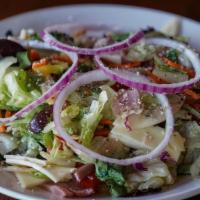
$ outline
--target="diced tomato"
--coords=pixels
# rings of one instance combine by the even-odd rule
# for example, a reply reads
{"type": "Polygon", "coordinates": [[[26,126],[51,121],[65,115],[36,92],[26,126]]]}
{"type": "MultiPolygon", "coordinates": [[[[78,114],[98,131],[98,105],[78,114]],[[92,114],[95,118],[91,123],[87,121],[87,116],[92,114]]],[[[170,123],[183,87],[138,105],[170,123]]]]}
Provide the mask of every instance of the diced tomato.
{"type": "Polygon", "coordinates": [[[0,124],[0,133],[5,133],[6,129],[6,127],[3,123],[1,126],[0,124]]]}
{"type": "Polygon", "coordinates": [[[116,91],[116,92],[120,90],[121,89],[128,89],[128,87],[124,85],[117,83],[115,83],[112,87],[112,89],[116,91]]]}
{"type": "Polygon", "coordinates": [[[47,58],[44,58],[40,60],[36,62],[35,62],[32,64],[32,68],[33,70],[37,68],[41,67],[48,64],[49,62],[47,58]]]}
{"type": "Polygon", "coordinates": [[[109,135],[110,131],[109,129],[104,128],[102,129],[98,129],[96,130],[94,135],[97,136],[107,137],[109,135]]]}
{"type": "Polygon", "coordinates": [[[113,121],[112,123],[112,120],[106,119],[102,119],[100,122],[101,125],[112,125],[113,121]]]}
{"type": "Polygon", "coordinates": [[[40,56],[38,51],[34,49],[31,49],[29,52],[29,58],[31,61],[35,61],[40,59],[40,56]]]}
{"type": "Polygon", "coordinates": [[[8,111],[6,111],[5,114],[5,118],[11,117],[12,116],[12,112],[8,111]]]}
{"type": "Polygon", "coordinates": [[[92,188],[96,190],[97,190],[98,187],[100,183],[100,180],[98,180],[95,174],[92,174],[90,175],[81,181],[80,185],[82,186],[80,187],[87,188],[92,188]]]}

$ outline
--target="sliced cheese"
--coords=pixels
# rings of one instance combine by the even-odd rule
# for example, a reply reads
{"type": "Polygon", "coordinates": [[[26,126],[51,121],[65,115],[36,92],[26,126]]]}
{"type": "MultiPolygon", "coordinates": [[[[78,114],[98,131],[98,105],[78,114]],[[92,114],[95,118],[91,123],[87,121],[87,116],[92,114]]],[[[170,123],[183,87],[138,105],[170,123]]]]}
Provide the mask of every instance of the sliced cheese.
{"type": "Polygon", "coordinates": [[[33,163],[29,161],[20,160],[12,159],[6,159],[6,163],[16,165],[20,165],[30,167],[40,172],[45,175],[50,179],[55,182],[55,183],[59,181],[59,179],[53,174],[43,167],[35,163],[33,163]]]}
{"type": "Polygon", "coordinates": [[[175,17],[177,18],[174,18],[167,23],[163,28],[162,26],[161,32],[165,33],[166,35],[173,36],[177,36],[180,32],[181,26],[181,22],[179,17],[175,17]]]}
{"type": "MultiPolygon", "coordinates": [[[[158,112],[156,116],[148,117],[145,116],[141,114],[140,115],[136,114],[133,114],[128,117],[129,122],[129,126],[133,129],[139,129],[149,127],[160,123],[166,120],[165,119],[165,118],[163,114],[159,112],[158,112]]],[[[120,118],[122,117],[118,117],[114,122],[114,126],[121,127],[125,127],[124,122],[125,121],[120,118]]]]}
{"type": "Polygon", "coordinates": [[[126,145],[132,148],[137,149],[145,149],[150,150],[154,148],[161,140],[164,134],[164,130],[162,128],[158,127],[150,127],[142,129],[136,129],[132,131],[130,131],[126,128],[118,127],[115,126],[112,130],[111,133],[111,137],[115,138],[115,139],[119,140],[126,145]]]}
{"type": "Polygon", "coordinates": [[[166,164],[161,161],[157,160],[153,160],[151,161],[146,163],[146,165],[148,169],[147,171],[139,171],[139,170],[134,172],[130,174],[129,173],[128,179],[130,182],[139,183],[143,183],[150,180],[152,178],[159,177],[164,179],[166,184],[173,184],[174,182],[174,180],[166,164]]]}
{"type": "Polygon", "coordinates": [[[71,179],[72,178],[72,174],[75,170],[75,168],[70,168],[59,166],[52,166],[46,169],[57,178],[57,182],[63,181],[67,181],[71,179]]]}
{"type": "Polygon", "coordinates": [[[24,156],[16,155],[5,155],[5,157],[4,155],[5,159],[12,159],[16,160],[29,161],[36,164],[43,166],[45,166],[47,164],[45,160],[43,160],[35,158],[28,157],[24,156]]]}
{"type": "Polygon", "coordinates": [[[0,168],[0,170],[10,172],[17,172],[28,173],[32,173],[33,171],[33,169],[28,167],[14,166],[8,166],[6,167],[0,168]]]}
{"type": "Polygon", "coordinates": [[[41,185],[42,184],[46,182],[47,180],[48,182],[48,179],[38,178],[30,174],[20,172],[16,172],[15,174],[22,188],[30,188],[41,185]]]}
{"type": "MultiPolygon", "coordinates": [[[[46,170],[47,170],[57,178],[58,182],[63,181],[67,181],[71,179],[72,178],[72,174],[75,170],[75,168],[64,167],[58,166],[48,166],[46,170]]],[[[0,168],[0,170],[10,172],[21,173],[25,174],[29,174],[31,175],[35,170],[29,167],[13,166],[8,166],[6,167],[0,168]]]]}
{"type": "MultiPolygon", "coordinates": [[[[136,149],[152,150],[157,146],[159,145],[163,138],[166,131],[162,128],[157,126],[152,126],[147,128],[139,129],[135,129],[131,131],[124,127],[115,126],[111,131],[110,137],[111,137],[120,141],[127,146],[136,149]]],[[[178,132],[174,132],[174,134],[172,135],[166,150],[175,161],[179,161],[178,160],[181,154],[185,149],[184,146],[185,139],[183,137],[182,138],[178,132]]]]}
{"type": "Polygon", "coordinates": [[[16,140],[12,137],[10,135],[1,133],[0,136],[0,154],[3,155],[4,155],[12,151],[17,148],[17,144],[16,140]]]}

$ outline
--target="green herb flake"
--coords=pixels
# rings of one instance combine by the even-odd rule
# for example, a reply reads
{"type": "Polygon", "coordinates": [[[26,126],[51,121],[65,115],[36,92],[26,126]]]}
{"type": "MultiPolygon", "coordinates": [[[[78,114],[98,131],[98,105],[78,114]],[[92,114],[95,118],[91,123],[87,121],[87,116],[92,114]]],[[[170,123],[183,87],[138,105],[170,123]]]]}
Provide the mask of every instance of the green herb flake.
{"type": "Polygon", "coordinates": [[[178,63],[178,59],[179,53],[176,49],[172,49],[168,51],[166,55],[167,58],[174,62],[178,63]]]}
{"type": "Polygon", "coordinates": [[[26,68],[31,66],[31,61],[29,60],[28,53],[27,51],[23,52],[18,52],[16,55],[17,59],[19,63],[19,66],[22,68],[26,68]]]}

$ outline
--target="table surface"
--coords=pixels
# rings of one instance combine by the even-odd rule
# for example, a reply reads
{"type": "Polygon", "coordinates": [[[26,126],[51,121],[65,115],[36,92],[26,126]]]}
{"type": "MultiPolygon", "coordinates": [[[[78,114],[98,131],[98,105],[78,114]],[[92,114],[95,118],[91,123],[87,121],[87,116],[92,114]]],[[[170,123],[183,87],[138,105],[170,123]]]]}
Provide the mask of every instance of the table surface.
{"type": "MultiPolygon", "coordinates": [[[[152,0],[122,0],[124,1],[118,0],[113,1],[107,0],[100,0],[102,1],[97,0],[93,1],[73,0],[18,0],[7,0],[5,1],[1,1],[1,5],[0,18],[1,19],[14,15],[24,12],[41,8],[53,6],[72,4],[87,3],[112,3],[123,4],[121,3],[128,5],[140,6],[158,9],[166,11],[171,12],[191,18],[195,20],[200,21],[200,12],[199,8],[200,4],[198,0],[183,0],[179,1],[169,0],[158,0],[160,1],[152,0]]],[[[0,195],[0,200],[13,200],[10,198],[2,195],[1,197],[0,195]]],[[[200,199],[200,195],[189,199],[192,200],[198,200],[200,199]]]]}

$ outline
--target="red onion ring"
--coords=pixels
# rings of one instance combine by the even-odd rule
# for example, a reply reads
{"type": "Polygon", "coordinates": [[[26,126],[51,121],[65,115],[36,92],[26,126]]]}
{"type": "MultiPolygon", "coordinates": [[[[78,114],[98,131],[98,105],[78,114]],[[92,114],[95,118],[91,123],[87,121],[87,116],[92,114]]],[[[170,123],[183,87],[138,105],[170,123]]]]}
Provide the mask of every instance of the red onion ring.
{"type": "Polygon", "coordinates": [[[95,55],[99,54],[112,53],[119,50],[127,48],[131,45],[135,43],[144,37],[144,33],[141,31],[140,31],[135,34],[130,35],[127,39],[121,42],[115,43],[111,45],[106,46],[99,48],[92,48],[94,49],[88,48],[81,48],[74,46],[73,46],[60,42],[51,35],[50,32],[57,31],[61,31],[65,30],[65,32],[69,32],[73,29],[77,28],[81,28],[81,26],[89,30],[98,30],[103,28],[104,29],[110,30],[112,29],[104,26],[92,25],[84,25],[70,24],[71,23],[67,24],[56,25],[45,28],[41,35],[44,41],[50,45],[50,46],[54,46],[62,50],[68,51],[75,52],[82,55],[95,55]]]}
{"type": "Polygon", "coordinates": [[[178,83],[166,84],[160,84],[152,83],[148,81],[145,81],[145,77],[139,76],[135,73],[119,70],[112,70],[105,66],[98,55],[95,56],[95,61],[97,65],[100,69],[104,71],[104,73],[110,77],[111,79],[121,83],[129,87],[136,88],[147,92],[158,93],[177,93],[181,92],[187,88],[191,87],[193,84],[197,83],[200,79],[200,61],[198,55],[192,50],[185,46],[185,45],[173,40],[162,38],[155,38],[151,39],[146,39],[147,44],[161,45],[173,48],[185,54],[186,57],[188,57],[194,68],[195,72],[195,77],[187,81],[178,83]]]}
{"type": "Polygon", "coordinates": [[[132,129],[129,123],[129,119],[127,118],[130,116],[126,116],[124,124],[126,128],[130,131],[132,131],[132,129]]]}
{"type": "MultiPolygon", "coordinates": [[[[62,51],[68,55],[72,61],[72,65],[53,86],[40,97],[36,100],[29,104],[19,111],[10,117],[8,118],[0,118],[0,123],[8,123],[14,120],[23,116],[23,114],[29,112],[35,108],[39,105],[43,103],[48,99],[60,91],[69,81],[72,76],[76,71],[78,62],[78,58],[77,54],[71,52],[63,51],[62,51]]],[[[27,47],[31,47],[45,49],[53,49],[59,51],[61,51],[61,50],[54,48],[53,48],[48,45],[43,43],[43,42],[34,41],[30,41],[26,40],[28,41],[20,41],[20,44],[27,47]]]]}
{"type": "Polygon", "coordinates": [[[153,158],[158,157],[159,157],[160,153],[164,150],[168,143],[173,132],[173,128],[174,122],[172,111],[167,98],[165,95],[161,94],[155,94],[163,108],[165,114],[166,122],[166,126],[165,135],[163,139],[159,145],[152,151],[146,155],[142,155],[131,158],[125,159],[116,159],[107,157],[97,153],[89,149],[75,141],[65,130],[62,126],[61,123],[61,118],[60,114],[62,110],[62,108],[68,96],[74,91],[81,86],[97,81],[102,81],[111,79],[105,75],[101,70],[96,70],[86,73],[79,77],[64,88],[58,96],[54,105],[53,115],[54,117],[54,121],[56,128],[57,131],[60,135],[65,141],[76,149],[80,150],[82,152],[92,158],[100,160],[109,163],[120,165],[129,165],[142,162],[153,159],[153,158]]]}

